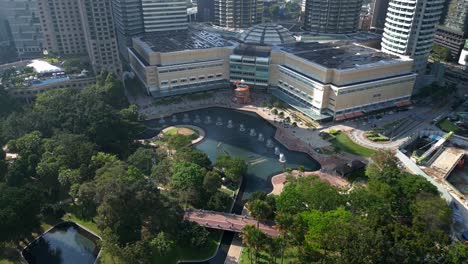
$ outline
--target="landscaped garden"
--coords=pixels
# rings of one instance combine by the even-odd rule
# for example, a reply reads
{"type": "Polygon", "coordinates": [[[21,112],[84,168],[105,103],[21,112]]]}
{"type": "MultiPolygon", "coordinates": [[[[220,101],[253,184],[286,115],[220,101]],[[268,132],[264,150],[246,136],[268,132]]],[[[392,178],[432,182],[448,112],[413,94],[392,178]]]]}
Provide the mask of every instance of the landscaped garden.
{"type": "Polygon", "coordinates": [[[336,131],[338,132],[334,135],[334,138],[330,140],[330,142],[337,150],[347,152],[356,155],[366,157],[370,157],[374,155],[376,151],[362,146],[352,141],[345,133],[336,131]]]}

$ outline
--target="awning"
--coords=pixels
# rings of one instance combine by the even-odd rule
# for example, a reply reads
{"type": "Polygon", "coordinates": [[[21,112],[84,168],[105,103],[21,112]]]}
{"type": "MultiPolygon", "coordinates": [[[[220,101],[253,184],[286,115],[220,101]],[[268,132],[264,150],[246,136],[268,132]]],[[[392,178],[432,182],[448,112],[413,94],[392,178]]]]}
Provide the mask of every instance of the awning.
{"type": "Polygon", "coordinates": [[[356,111],[358,112],[354,112],[338,116],[335,117],[335,120],[338,121],[350,119],[362,116],[364,115],[364,112],[360,111],[356,111]]]}
{"type": "Polygon", "coordinates": [[[402,107],[412,105],[412,102],[410,100],[406,100],[401,102],[396,103],[397,108],[398,107],[402,107]]]}

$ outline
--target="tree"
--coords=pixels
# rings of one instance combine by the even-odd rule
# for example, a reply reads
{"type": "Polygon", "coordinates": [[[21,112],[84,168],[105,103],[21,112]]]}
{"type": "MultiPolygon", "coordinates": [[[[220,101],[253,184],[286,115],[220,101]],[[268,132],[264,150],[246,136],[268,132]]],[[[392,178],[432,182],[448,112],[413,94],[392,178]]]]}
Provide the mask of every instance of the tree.
{"type": "Polygon", "coordinates": [[[160,256],[164,256],[168,254],[174,247],[174,241],[173,241],[167,237],[167,236],[164,232],[160,232],[159,234],[152,239],[149,243],[151,248],[154,253],[160,256]]]}
{"type": "Polygon", "coordinates": [[[174,172],[171,177],[171,181],[170,184],[172,189],[178,193],[180,198],[186,203],[189,201],[198,201],[201,197],[201,188],[203,184],[204,176],[206,172],[199,166],[195,164],[186,162],[182,162],[174,165],[174,172]]]}
{"type": "Polygon", "coordinates": [[[34,229],[40,226],[38,215],[40,211],[42,198],[39,190],[35,188],[25,187],[24,188],[10,187],[0,183],[0,242],[5,242],[17,239],[21,237],[30,235],[34,229]]]}
{"type": "Polygon", "coordinates": [[[304,178],[299,178],[294,182],[287,184],[280,195],[276,198],[276,205],[279,212],[295,214],[308,209],[315,209],[323,211],[333,210],[344,204],[344,200],[340,195],[336,187],[330,185],[317,177],[308,177],[304,178]]]}
{"type": "Polygon", "coordinates": [[[195,223],[185,221],[183,222],[182,222],[179,228],[178,235],[178,241],[182,244],[190,246],[195,248],[199,248],[203,246],[208,242],[209,232],[204,228],[195,223]]]}
{"type": "Polygon", "coordinates": [[[7,172],[6,154],[3,150],[4,149],[0,148],[0,180],[1,182],[4,178],[7,172]]]}
{"type": "Polygon", "coordinates": [[[252,200],[248,202],[247,207],[252,216],[257,220],[257,229],[260,221],[261,222],[265,221],[268,219],[273,217],[274,210],[266,201],[262,200],[252,200]]]}
{"type": "Polygon", "coordinates": [[[222,183],[221,176],[215,171],[208,171],[204,177],[203,184],[204,189],[209,193],[212,194],[217,192],[219,188],[221,188],[222,183]]]}
{"type": "Polygon", "coordinates": [[[202,167],[207,169],[211,167],[211,162],[207,154],[197,150],[191,147],[185,147],[183,148],[178,150],[175,155],[174,158],[175,160],[180,162],[181,161],[190,162],[198,165],[202,167]]]}
{"type": "Polygon", "coordinates": [[[216,161],[215,164],[215,168],[222,172],[226,177],[228,179],[234,182],[238,182],[247,172],[248,167],[244,160],[243,160],[239,158],[233,158],[228,155],[220,155],[216,161]]]}
{"type": "Polygon", "coordinates": [[[247,246],[249,259],[254,263],[258,263],[258,254],[263,247],[266,239],[266,235],[259,229],[254,226],[250,225],[246,225],[243,229],[241,235],[242,240],[245,245],[247,246]]]}
{"type": "Polygon", "coordinates": [[[437,44],[434,44],[433,47],[432,54],[436,60],[438,60],[447,61],[447,62],[452,60],[451,52],[449,48],[441,46],[437,44]]]}
{"type": "Polygon", "coordinates": [[[152,179],[157,180],[155,181],[159,184],[165,185],[168,184],[173,173],[173,164],[171,160],[167,158],[166,158],[162,160],[158,163],[158,164],[152,167],[151,176],[152,179]]]}
{"type": "Polygon", "coordinates": [[[150,175],[153,164],[157,164],[157,158],[158,158],[154,150],[153,150],[149,148],[145,148],[139,147],[133,154],[129,156],[127,160],[128,164],[132,165],[138,169],[144,174],[146,175],[150,175]]]}
{"type": "Polygon", "coordinates": [[[452,212],[443,199],[438,196],[434,195],[425,194],[421,194],[416,197],[415,202],[411,206],[411,212],[413,216],[413,226],[417,228],[423,232],[427,232],[432,234],[438,231],[443,231],[447,232],[450,230],[450,226],[452,217],[452,212]]]}

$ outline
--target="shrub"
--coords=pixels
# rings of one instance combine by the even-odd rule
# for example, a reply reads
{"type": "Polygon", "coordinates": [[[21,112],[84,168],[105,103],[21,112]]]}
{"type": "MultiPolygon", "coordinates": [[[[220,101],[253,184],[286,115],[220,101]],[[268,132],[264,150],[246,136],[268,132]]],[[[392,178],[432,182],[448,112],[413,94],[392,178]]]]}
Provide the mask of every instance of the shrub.
{"type": "Polygon", "coordinates": [[[330,129],[329,131],[329,135],[330,134],[334,136],[338,135],[341,131],[340,130],[330,129]]]}

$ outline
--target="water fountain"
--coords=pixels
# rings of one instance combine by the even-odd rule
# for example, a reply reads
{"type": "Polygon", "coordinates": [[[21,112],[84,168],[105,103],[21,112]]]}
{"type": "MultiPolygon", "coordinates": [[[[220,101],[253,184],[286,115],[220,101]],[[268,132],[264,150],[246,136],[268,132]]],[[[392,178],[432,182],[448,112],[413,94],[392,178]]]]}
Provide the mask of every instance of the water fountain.
{"type": "Polygon", "coordinates": [[[259,133],[258,136],[258,140],[260,141],[264,141],[264,137],[262,133],[259,133]]]}
{"type": "Polygon", "coordinates": [[[186,123],[190,122],[190,119],[188,114],[186,112],[183,117],[183,122],[186,123]]]}
{"type": "Polygon", "coordinates": [[[282,153],[280,153],[279,156],[279,162],[284,164],[285,162],[286,164],[286,159],[284,154],[282,153]]]}
{"type": "Polygon", "coordinates": [[[279,148],[277,147],[275,147],[274,150],[275,155],[280,155],[281,154],[279,148]]]}
{"type": "Polygon", "coordinates": [[[223,124],[222,121],[221,117],[217,117],[216,125],[219,126],[221,126],[223,124]]]}
{"type": "Polygon", "coordinates": [[[256,130],[252,128],[251,130],[250,128],[250,136],[252,136],[252,137],[257,135],[255,131],[256,130]]]}
{"type": "Polygon", "coordinates": [[[244,126],[244,124],[240,124],[240,126],[239,131],[244,132],[246,130],[244,126]]]}
{"type": "Polygon", "coordinates": [[[172,122],[174,123],[178,121],[176,120],[178,120],[176,115],[173,115],[171,121],[172,122]]]}
{"type": "Polygon", "coordinates": [[[266,147],[267,146],[269,148],[273,148],[274,146],[273,141],[271,139],[267,139],[266,147]]]}
{"type": "Polygon", "coordinates": [[[227,126],[227,128],[233,128],[233,124],[232,120],[229,120],[227,126]]]}
{"type": "Polygon", "coordinates": [[[211,122],[211,117],[210,116],[206,116],[204,123],[206,124],[210,124],[211,122]]]}
{"type": "Polygon", "coordinates": [[[159,124],[164,124],[166,122],[164,118],[165,117],[161,117],[159,120],[159,124]]]}
{"type": "Polygon", "coordinates": [[[200,123],[201,121],[200,117],[197,113],[197,115],[195,115],[195,118],[194,123],[200,123]]]}

